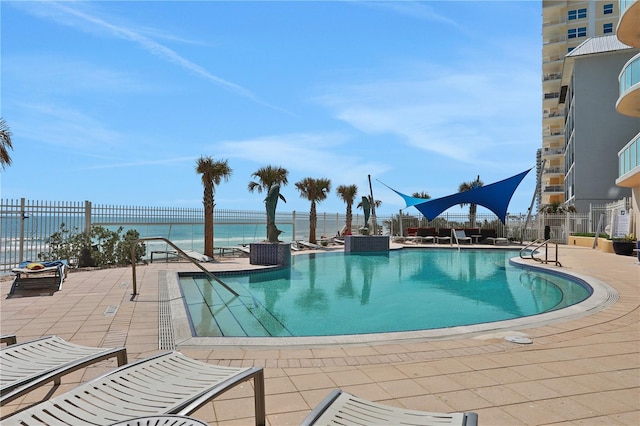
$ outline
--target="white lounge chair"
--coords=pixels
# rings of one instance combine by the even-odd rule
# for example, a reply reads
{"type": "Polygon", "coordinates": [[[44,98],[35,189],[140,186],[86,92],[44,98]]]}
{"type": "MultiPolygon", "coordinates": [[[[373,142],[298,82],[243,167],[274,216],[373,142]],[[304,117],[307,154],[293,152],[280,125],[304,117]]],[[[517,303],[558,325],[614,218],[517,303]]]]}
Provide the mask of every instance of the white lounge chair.
{"type": "Polygon", "coordinates": [[[218,366],[198,361],[185,356],[178,352],[167,352],[123,366],[109,373],[81,385],[63,394],[5,418],[1,421],[3,426],[18,425],[44,424],[67,425],[108,425],[125,422],[148,416],[176,415],[187,416],[221,394],[241,383],[253,378],[254,384],[255,408],[256,425],[265,425],[264,382],[263,369],[258,367],[240,368],[218,366]]]}
{"type": "Polygon", "coordinates": [[[472,244],[472,238],[467,236],[464,230],[453,230],[455,241],[459,244],[462,242],[468,244],[472,244]]]}
{"type": "Polygon", "coordinates": [[[10,345],[0,349],[0,407],[36,388],[52,381],[58,385],[62,376],[97,362],[116,357],[119,365],[127,364],[127,354],[125,348],[99,348],[83,346],[68,342],[57,336],[50,336],[42,338],[10,345]]]}
{"type": "Polygon", "coordinates": [[[208,426],[208,424],[192,417],[172,415],[163,415],[161,416],[147,416],[129,420],[111,425],[112,426],[208,426]]]}
{"type": "Polygon", "coordinates": [[[330,248],[320,245],[316,244],[306,241],[296,241],[297,244],[306,248],[314,250],[330,250],[330,248]]]}
{"type": "Polygon", "coordinates": [[[337,389],[331,392],[302,422],[302,426],[315,425],[403,425],[444,426],[448,425],[463,426],[477,426],[477,414],[472,412],[462,413],[435,413],[404,409],[376,403],[363,399],[337,389]]]}

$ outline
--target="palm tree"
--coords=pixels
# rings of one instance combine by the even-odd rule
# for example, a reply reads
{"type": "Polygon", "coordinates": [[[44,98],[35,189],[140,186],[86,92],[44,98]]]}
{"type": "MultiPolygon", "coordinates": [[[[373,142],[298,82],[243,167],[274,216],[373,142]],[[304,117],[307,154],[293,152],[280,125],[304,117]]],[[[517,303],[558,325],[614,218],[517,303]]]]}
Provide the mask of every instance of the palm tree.
{"type": "MultiPolygon", "coordinates": [[[[276,185],[288,185],[288,171],[282,167],[269,165],[261,168],[252,174],[252,177],[257,178],[257,181],[251,181],[248,185],[248,190],[252,192],[256,191],[260,194],[264,190],[268,195],[276,185]]],[[[267,237],[268,241],[273,243],[278,242],[277,236],[280,233],[277,229],[275,223],[275,217],[270,217],[269,206],[267,203],[267,199],[265,199],[265,207],[267,211],[267,237]]],[[[287,201],[282,194],[280,194],[278,189],[278,198],[285,202],[287,201]]]]}
{"type": "MultiPolygon", "coordinates": [[[[483,182],[481,181],[479,175],[476,180],[469,182],[464,182],[460,184],[458,189],[459,193],[462,192],[468,191],[472,189],[478,188],[483,186],[483,182]]],[[[475,228],[477,205],[472,203],[471,203],[469,209],[470,228],[475,228]]],[[[462,203],[459,207],[464,207],[467,203],[462,203]]]]}
{"type": "Polygon", "coordinates": [[[309,221],[310,225],[309,242],[313,244],[317,244],[316,231],[317,219],[316,204],[326,199],[329,192],[330,192],[331,182],[329,179],[324,178],[314,179],[316,178],[307,177],[294,184],[299,191],[301,196],[311,202],[309,221]]]}
{"type": "Polygon", "coordinates": [[[229,166],[227,160],[214,161],[211,156],[201,156],[196,162],[196,173],[202,174],[202,183],[204,188],[203,201],[205,221],[204,232],[204,253],[206,256],[213,257],[214,247],[214,210],[215,204],[214,200],[215,186],[221,184],[221,179],[228,180],[232,173],[232,169],[229,166]]]}
{"type": "Polygon", "coordinates": [[[5,166],[9,166],[13,163],[8,152],[8,149],[13,149],[12,145],[11,134],[10,130],[4,119],[0,118],[0,164],[4,171],[5,166]]]}
{"type": "Polygon", "coordinates": [[[345,232],[349,235],[351,234],[352,222],[352,208],[358,189],[356,185],[340,185],[337,189],[337,193],[340,197],[347,205],[346,210],[346,228],[345,232]]]}
{"type": "Polygon", "coordinates": [[[426,191],[423,191],[419,192],[414,192],[412,195],[412,197],[417,198],[430,199],[431,197],[426,191]]]}

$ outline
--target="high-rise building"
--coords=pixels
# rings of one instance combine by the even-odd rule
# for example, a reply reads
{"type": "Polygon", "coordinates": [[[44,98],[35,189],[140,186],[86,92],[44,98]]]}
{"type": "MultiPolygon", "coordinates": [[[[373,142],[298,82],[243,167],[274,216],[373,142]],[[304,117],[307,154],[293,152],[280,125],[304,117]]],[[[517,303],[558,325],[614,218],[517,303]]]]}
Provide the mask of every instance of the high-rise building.
{"type": "MultiPolygon", "coordinates": [[[[616,180],[617,186],[631,188],[632,194],[632,205],[635,238],[640,238],[640,125],[639,130],[618,153],[619,176],[616,180]]],[[[640,52],[624,64],[619,74],[619,95],[616,105],[617,112],[626,116],[635,117],[640,122],[640,52]]],[[[622,43],[640,49],[640,0],[620,0],[620,16],[617,28],[617,37],[622,43]]]]}
{"type": "Polygon", "coordinates": [[[615,34],[620,13],[618,0],[565,1],[543,0],[542,5],[543,18],[542,77],[543,96],[542,127],[542,146],[538,154],[539,160],[538,167],[542,167],[537,199],[539,208],[551,205],[555,203],[562,204],[568,199],[568,189],[565,185],[565,177],[568,171],[565,164],[565,106],[559,102],[566,94],[567,85],[563,88],[563,75],[565,63],[565,56],[590,37],[615,34]]]}
{"type": "Polygon", "coordinates": [[[617,154],[640,129],[640,119],[619,114],[616,110],[616,103],[619,94],[618,85],[618,76],[622,67],[640,51],[620,42],[615,35],[606,35],[587,39],[565,57],[559,103],[564,107],[564,187],[565,205],[572,206],[579,212],[589,212],[591,205],[601,205],[632,196],[630,190],[616,185],[616,180],[619,176],[617,154]]]}

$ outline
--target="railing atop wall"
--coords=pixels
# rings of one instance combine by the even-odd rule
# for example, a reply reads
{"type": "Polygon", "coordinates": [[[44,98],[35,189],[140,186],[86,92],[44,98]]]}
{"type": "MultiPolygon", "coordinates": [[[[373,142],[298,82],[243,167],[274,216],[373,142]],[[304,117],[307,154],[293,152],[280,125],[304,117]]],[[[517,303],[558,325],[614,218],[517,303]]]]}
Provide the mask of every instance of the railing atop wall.
{"type": "MultiPolygon", "coordinates": [[[[62,223],[70,233],[89,232],[92,226],[102,226],[113,230],[121,226],[125,229],[137,229],[141,238],[158,236],[168,239],[184,250],[204,251],[204,214],[202,208],[183,208],[95,205],[88,201],[79,202],[35,201],[22,199],[17,200],[0,199],[0,273],[9,271],[24,260],[38,260],[38,254],[48,252],[48,239],[52,234],[61,230],[62,223]]],[[[380,215],[376,217],[377,228],[382,235],[405,235],[408,227],[486,228],[495,229],[499,237],[505,237],[515,241],[533,241],[543,236],[545,225],[550,227],[552,237],[560,243],[564,243],[569,235],[580,232],[595,232],[600,216],[604,216],[604,224],[610,223],[613,212],[620,206],[630,207],[630,200],[622,200],[616,204],[592,206],[589,212],[553,214],[541,213],[536,215],[525,229],[526,214],[509,214],[505,225],[492,214],[477,214],[473,225],[470,220],[467,209],[460,209],[459,213],[446,212],[430,222],[412,208],[393,215],[380,215]]],[[[263,241],[266,237],[266,213],[262,211],[248,211],[216,209],[214,213],[214,246],[219,247],[230,247],[263,241]]],[[[308,240],[309,231],[309,212],[276,213],[276,224],[283,232],[280,237],[283,241],[308,240]]],[[[318,213],[316,233],[319,238],[335,236],[341,231],[346,221],[345,213],[318,213]]],[[[364,223],[364,215],[356,213],[353,217],[351,232],[356,234],[364,223]]],[[[166,242],[150,242],[147,246],[148,254],[154,250],[166,250],[166,242]]]]}

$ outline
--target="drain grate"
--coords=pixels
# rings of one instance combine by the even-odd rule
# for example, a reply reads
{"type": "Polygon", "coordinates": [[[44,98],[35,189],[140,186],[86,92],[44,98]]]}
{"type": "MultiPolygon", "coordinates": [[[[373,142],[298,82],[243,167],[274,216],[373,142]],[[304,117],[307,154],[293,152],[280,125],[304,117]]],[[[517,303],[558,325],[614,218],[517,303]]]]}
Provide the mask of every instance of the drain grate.
{"type": "Polygon", "coordinates": [[[159,287],[158,291],[159,297],[159,310],[158,308],[159,316],[159,328],[158,332],[159,338],[159,350],[175,350],[175,343],[171,318],[171,313],[167,280],[165,275],[159,273],[159,287]]]}
{"type": "Polygon", "coordinates": [[[118,310],[119,306],[120,305],[111,305],[110,307],[109,305],[103,313],[103,316],[114,316],[118,310]]]}

